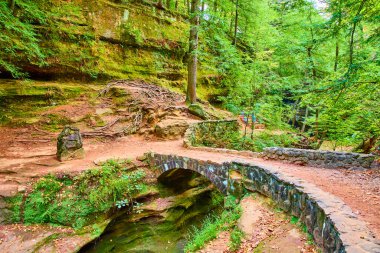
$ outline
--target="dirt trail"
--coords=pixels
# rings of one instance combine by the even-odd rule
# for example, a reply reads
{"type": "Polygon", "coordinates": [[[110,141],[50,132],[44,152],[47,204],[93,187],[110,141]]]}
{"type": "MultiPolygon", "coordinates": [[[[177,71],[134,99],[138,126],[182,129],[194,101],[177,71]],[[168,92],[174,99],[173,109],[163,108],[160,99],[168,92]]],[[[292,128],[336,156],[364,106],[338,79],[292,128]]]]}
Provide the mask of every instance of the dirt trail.
{"type": "Polygon", "coordinates": [[[270,206],[267,198],[258,195],[256,196],[250,196],[241,200],[242,215],[237,226],[245,233],[245,238],[242,243],[238,253],[247,253],[259,248],[260,252],[285,253],[292,253],[301,252],[305,253],[312,252],[317,252],[313,246],[307,244],[306,234],[302,233],[298,227],[294,224],[291,224],[287,216],[283,213],[275,213],[273,206],[270,206]]]}
{"type": "MultiPolygon", "coordinates": [[[[242,209],[242,213],[237,225],[244,234],[241,245],[236,252],[241,253],[259,252],[284,253],[294,253],[298,252],[309,253],[317,252],[314,246],[308,244],[306,234],[302,233],[296,224],[291,224],[287,216],[283,212],[275,213],[273,206],[269,204],[272,203],[268,198],[258,195],[245,197],[240,203],[242,209]]],[[[229,252],[230,236],[230,231],[222,231],[217,238],[209,242],[204,249],[197,252],[204,253],[220,253],[229,252]]]]}
{"type": "MultiPolygon", "coordinates": [[[[323,190],[341,198],[363,220],[367,222],[370,229],[380,238],[380,192],[380,171],[353,171],[307,167],[284,163],[277,161],[269,161],[258,158],[249,158],[241,156],[186,149],[182,146],[183,140],[168,141],[148,140],[140,136],[128,136],[112,140],[102,142],[95,140],[85,140],[84,146],[86,153],[85,159],[70,161],[62,163],[56,160],[54,156],[56,149],[54,140],[47,143],[26,143],[22,145],[10,145],[0,147],[2,151],[0,155],[0,195],[9,196],[23,189],[26,183],[47,173],[70,172],[76,172],[90,168],[100,161],[112,158],[133,158],[140,156],[149,151],[165,154],[174,154],[199,159],[210,160],[216,162],[225,162],[239,159],[265,166],[269,166],[283,173],[312,183],[323,190]]],[[[0,131],[8,131],[3,127],[0,131]]]]}

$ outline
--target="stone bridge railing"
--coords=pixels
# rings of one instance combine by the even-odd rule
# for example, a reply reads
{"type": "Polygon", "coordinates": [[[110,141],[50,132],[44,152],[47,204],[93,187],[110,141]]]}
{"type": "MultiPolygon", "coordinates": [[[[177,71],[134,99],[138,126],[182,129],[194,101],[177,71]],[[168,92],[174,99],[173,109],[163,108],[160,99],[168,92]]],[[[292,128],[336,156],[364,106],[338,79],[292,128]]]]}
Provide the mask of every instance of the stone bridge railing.
{"type": "Polygon", "coordinates": [[[195,171],[206,177],[215,184],[218,189],[225,194],[232,194],[240,198],[245,191],[256,191],[271,198],[284,210],[291,214],[300,218],[306,225],[309,233],[311,233],[317,245],[323,249],[323,252],[348,252],[352,253],[367,252],[380,252],[380,245],[375,242],[371,233],[363,222],[359,220],[349,207],[336,197],[319,189],[313,185],[279,173],[273,169],[242,162],[234,162],[221,164],[177,156],[150,153],[145,155],[149,163],[159,169],[161,173],[175,169],[187,169],[195,171]]]}
{"type": "Polygon", "coordinates": [[[225,153],[241,155],[253,157],[257,157],[258,153],[250,151],[245,151],[233,150],[225,148],[224,145],[225,143],[222,141],[227,133],[239,132],[240,128],[239,123],[235,118],[231,120],[212,120],[199,122],[191,124],[185,133],[184,138],[184,146],[189,149],[225,153]]]}
{"type": "Polygon", "coordinates": [[[300,149],[271,147],[272,148],[265,148],[262,154],[262,158],[269,159],[282,160],[301,165],[307,165],[315,167],[333,168],[360,169],[370,169],[375,157],[374,155],[344,152],[338,152],[315,150],[300,149]]]}

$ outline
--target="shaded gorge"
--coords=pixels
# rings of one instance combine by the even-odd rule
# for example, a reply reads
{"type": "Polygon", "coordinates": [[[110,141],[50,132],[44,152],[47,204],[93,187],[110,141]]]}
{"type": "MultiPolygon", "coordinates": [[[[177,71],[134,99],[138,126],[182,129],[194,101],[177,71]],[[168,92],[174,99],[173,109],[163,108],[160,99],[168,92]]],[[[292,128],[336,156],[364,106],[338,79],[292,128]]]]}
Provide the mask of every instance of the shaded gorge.
{"type": "Polygon", "coordinates": [[[142,204],[131,214],[124,214],[114,218],[99,238],[82,248],[79,252],[183,252],[191,227],[200,225],[208,213],[215,212],[220,212],[223,207],[223,196],[210,181],[199,174],[189,170],[178,169],[169,171],[161,175],[158,179],[158,183],[151,187],[152,196],[139,201],[142,204]]]}

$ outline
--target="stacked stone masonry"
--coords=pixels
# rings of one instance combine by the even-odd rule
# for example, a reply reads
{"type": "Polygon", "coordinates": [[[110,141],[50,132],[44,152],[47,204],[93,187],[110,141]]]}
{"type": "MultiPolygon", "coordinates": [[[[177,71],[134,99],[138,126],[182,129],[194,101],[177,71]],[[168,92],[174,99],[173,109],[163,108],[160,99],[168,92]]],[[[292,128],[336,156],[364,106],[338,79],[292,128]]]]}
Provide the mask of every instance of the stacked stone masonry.
{"type": "Polygon", "coordinates": [[[219,139],[223,136],[228,132],[239,131],[239,124],[237,120],[212,120],[208,121],[204,121],[191,124],[185,133],[184,140],[184,146],[188,148],[188,149],[224,153],[239,155],[251,157],[258,157],[259,153],[246,150],[246,151],[233,150],[224,148],[217,148],[213,147],[205,146],[201,139],[205,138],[205,135],[209,139],[219,139]]]}
{"type": "Polygon", "coordinates": [[[201,140],[202,136],[210,135],[209,136],[217,139],[224,135],[227,132],[239,131],[239,125],[237,120],[212,120],[208,121],[204,121],[195,123],[191,125],[188,129],[185,134],[184,142],[185,146],[196,146],[201,145],[201,140]]]}
{"type": "Polygon", "coordinates": [[[313,150],[302,149],[286,148],[270,147],[272,148],[265,148],[262,154],[262,158],[267,159],[282,160],[301,165],[308,165],[316,167],[333,168],[360,169],[369,169],[373,163],[375,159],[375,155],[354,153],[313,150]]]}
{"type": "Polygon", "coordinates": [[[313,236],[315,243],[325,252],[334,252],[341,253],[345,252],[354,253],[366,252],[375,253],[380,253],[380,245],[375,241],[373,236],[366,226],[364,222],[360,221],[350,208],[339,199],[332,195],[321,190],[313,185],[297,179],[279,173],[273,169],[255,165],[250,163],[238,162],[226,163],[220,164],[208,161],[203,161],[184,157],[169,155],[162,155],[149,152],[146,156],[149,163],[157,168],[162,173],[175,169],[187,169],[198,172],[210,180],[223,194],[243,194],[244,191],[256,191],[271,198],[283,209],[287,212],[300,218],[306,225],[308,230],[313,236]],[[239,184],[243,190],[237,190],[239,184]],[[242,175],[236,178],[236,174],[242,175]]]}

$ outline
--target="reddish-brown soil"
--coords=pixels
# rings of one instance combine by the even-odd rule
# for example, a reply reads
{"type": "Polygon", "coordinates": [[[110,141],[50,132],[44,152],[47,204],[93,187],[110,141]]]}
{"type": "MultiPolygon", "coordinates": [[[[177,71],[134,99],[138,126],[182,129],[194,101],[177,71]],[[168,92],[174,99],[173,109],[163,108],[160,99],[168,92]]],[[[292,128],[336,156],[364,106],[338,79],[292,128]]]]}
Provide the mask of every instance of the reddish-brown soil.
{"type": "MultiPolygon", "coordinates": [[[[222,162],[240,159],[262,165],[268,166],[281,172],[312,183],[323,190],[341,198],[362,220],[366,221],[370,229],[380,238],[380,170],[349,171],[341,169],[328,169],[308,167],[289,164],[276,161],[268,161],[258,158],[250,158],[242,156],[187,149],[182,146],[183,140],[160,141],[152,137],[152,124],[148,124],[148,120],[139,118],[139,113],[142,109],[156,122],[166,119],[180,119],[194,122],[194,117],[188,114],[182,98],[163,89],[139,82],[125,83],[121,82],[113,84],[119,88],[128,89],[128,94],[134,97],[131,101],[126,101],[126,104],[116,108],[111,98],[103,97],[94,107],[81,98],[73,104],[58,106],[44,113],[58,114],[67,117],[76,122],[88,114],[96,113],[108,125],[120,117],[124,118],[107,129],[106,133],[113,133],[125,128],[132,122],[141,129],[137,132],[146,136],[134,135],[113,139],[95,138],[84,139],[84,147],[86,154],[85,159],[64,162],[60,162],[55,158],[57,133],[53,134],[42,129],[44,121],[34,126],[14,128],[0,127],[0,196],[11,196],[29,187],[30,183],[40,177],[49,173],[70,172],[77,172],[88,169],[105,160],[112,158],[129,158],[133,159],[150,151],[165,154],[173,154],[217,162],[222,162]],[[136,113],[128,110],[134,106],[138,109],[136,113]]],[[[79,122],[82,131],[95,131],[102,127],[87,122],[79,122]]]]}
{"type": "Polygon", "coordinates": [[[134,158],[142,155],[146,152],[151,151],[166,154],[173,154],[195,158],[220,162],[242,159],[259,164],[269,166],[282,172],[304,180],[314,184],[318,187],[342,199],[362,219],[367,222],[370,229],[380,238],[380,191],[380,172],[376,170],[353,171],[334,169],[315,168],[284,163],[277,161],[268,161],[258,158],[250,158],[229,154],[225,154],[186,149],[182,145],[182,140],[164,141],[151,140],[138,136],[129,136],[111,140],[98,141],[94,139],[84,140],[84,146],[86,153],[86,159],[63,162],[57,161],[54,154],[56,150],[54,138],[47,142],[20,142],[15,140],[30,138],[31,129],[18,129],[0,128],[0,135],[0,195],[7,196],[14,194],[23,184],[48,173],[67,172],[76,172],[90,168],[100,161],[112,158],[134,158]]]}
{"type": "MultiPolygon", "coordinates": [[[[272,253],[295,253],[299,252],[306,253],[312,253],[317,252],[315,246],[309,245],[307,241],[307,237],[305,233],[301,232],[300,227],[295,224],[291,224],[288,216],[281,212],[275,212],[270,200],[260,195],[245,197],[240,203],[242,211],[241,216],[237,224],[239,228],[244,234],[239,249],[233,252],[244,253],[249,253],[254,251],[272,253]]],[[[199,252],[204,253],[226,253],[231,252],[230,247],[230,231],[222,231],[217,238],[211,241],[199,252]]]]}

